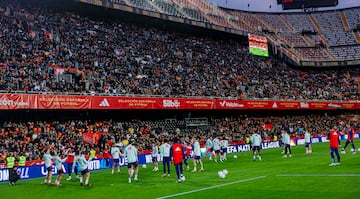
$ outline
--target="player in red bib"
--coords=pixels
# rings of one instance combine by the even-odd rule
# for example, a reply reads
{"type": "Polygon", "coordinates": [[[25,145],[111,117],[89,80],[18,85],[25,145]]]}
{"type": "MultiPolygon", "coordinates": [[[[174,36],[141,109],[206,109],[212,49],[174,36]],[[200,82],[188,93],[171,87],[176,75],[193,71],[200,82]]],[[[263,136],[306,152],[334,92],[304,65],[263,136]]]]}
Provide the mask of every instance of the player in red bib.
{"type": "Polygon", "coordinates": [[[177,181],[179,183],[184,179],[183,174],[183,167],[182,162],[184,158],[184,149],[180,142],[179,144],[179,140],[178,138],[174,138],[174,141],[171,147],[170,154],[170,156],[174,164],[176,170],[177,178],[178,178],[177,181]]]}
{"type": "MultiPolygon", "coordinates": [[[[67,151],[67,156],[66,161],[68,164],[67,169],[68,173],[68,177],[67,180],[71,180],[72,170],[73,165],[74,163],[75,153],[72,148],[68,148],[67,151]]],[[[79,166],[75,165],[75,169],[74,170],[76,178],[78,178],[78,167],[79,166]]]]}
{"type": "Polygon", "coordinates": [[[352,128],[350,124],[348,124],[346,125],[347,129],[346,128],[347,132],[347,140],[345,145],[343,149],[342,148],[342,153],[345,153],[345,150],[349,143],[351,143],[352,147],[352,154],[356,154],[356,149],[354,143],[354,139],[355,131],[353,127],[352,128]]]}
{"type": "Polygon", "coordinates": [[[339,144],[338,139],[339,141],[340,132],[338,130],[337,126],[334,126],[333,129],[330,130],[328,134],[328,138],[330,141],[330,149],[331,153],[330,153],[332,161],[330,165],[328,166],[333,166],[340,165],[340,157],[338,149],[339,144]],[[334,151],[337,157],[337,161],[335,164],[335,162],[334,151]]]}
{"type": "Polygon", "coordinates": [[[183,147],[185,151],[184,156],[184,163],[186,167],[186,170],[190,170],[190,169],[188,162],[189,158],[190,160],[192,148],[192,144],[185,139],[185,141],[183,143],[183,147]]]}

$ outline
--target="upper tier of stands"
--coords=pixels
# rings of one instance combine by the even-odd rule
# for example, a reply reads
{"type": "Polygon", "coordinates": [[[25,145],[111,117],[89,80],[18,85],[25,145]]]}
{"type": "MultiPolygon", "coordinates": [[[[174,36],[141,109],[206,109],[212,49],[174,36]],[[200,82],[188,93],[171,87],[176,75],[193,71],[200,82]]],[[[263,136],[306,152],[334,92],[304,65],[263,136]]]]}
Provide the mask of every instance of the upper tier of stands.
{"type": "MultiPolygon", "coordinates": [[[[207,22],[212,24],[250,32],[262,30],[267,30],[276,33],[275,37],[277,41],[284,40],[286,44],[293,48],[292,54],[297,55],[300,60],[309,61],[347,61],[357,57],[357,47],[360,43],[360,36],[358,31],[353,31],[357,24],[360,24],[360,8],[354,8],[338,11],[332,11],[309,13],[285,13],[279,14],[255,13],[243,11],[227,10],[219,8],[205,0],[199,0],[195,1],[191,0],[121,0],[119,3],[144,9],[199,21],[207,22]],[[313,54],[316,42],[321,40],[329,49],[323,53],[313,54]],[[317,32],[317,35],[302,35],[302,30],[309,30],[317,32]],[[348,47],[343,52],[344,45],[348,47]],[[308,54],[313,56],[306,57],[308,54]],[[341,46],[337,49],[335,46],[341,46]]],[[[110,1],[115,2],[118,0],[111,0],[110,1]]]]}

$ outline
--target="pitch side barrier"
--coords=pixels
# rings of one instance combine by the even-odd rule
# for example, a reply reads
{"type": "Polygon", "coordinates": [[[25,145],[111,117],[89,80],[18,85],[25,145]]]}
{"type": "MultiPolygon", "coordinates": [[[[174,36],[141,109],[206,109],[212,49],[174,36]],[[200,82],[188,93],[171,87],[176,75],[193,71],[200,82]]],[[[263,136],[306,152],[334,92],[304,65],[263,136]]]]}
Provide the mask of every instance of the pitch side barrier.
{"type": "MultiPolygon", "coordinates": [[[[18,170],[21,179],[28,179],[42,177],[46,176],[47,172],[44,164],[39,165],[19,167],[18,170]]],[[[93,159],[89,161],[88,169],[92,171],[95,170],[100,170],[109,168],[112,164],[112,159],[109,159],[109,163],[107,167],[106,159],[100,158],[102,159],[93,159]]],[[[227,149],[227,153],[231,154],[232,153],[245,152],[251,150],[250,144],[243,144],[241,145],[230,145],[227,149]]],[[[262,142],[262,149],[267,150],[265,149],[279,148],[281,145],[281,141],[273,141],[269,142],[262,142]]],[[[141,154],[138,156],[139,160],[139,164],[146,164],[152,162],[152,158],[150,153],[148,154],[141,154]]],[[[8,181],[9,177],[8,169],[2,168],[0,171],[0,182],[8,181]]],[[[312,138],[312,143],[328,142],[327,136],[317,136],[312,138]]],[[[303,138],[292,138],[292,145],[303,145],[305,142],[303,138]]],[[[121,166],[127,166],[127,158],[120,158],[120,162],[121,166]]],[[[68,173],[66,161],[63,165],[63,169],[66,175],[68,173]]],[[[57,175],[58,172],[54,164],[52,169],[53,175],[57,175]]],[[[202,152],[204,156],[208,155],[205,148],[202,148],[202,152]]],[[[347,139],[347,135],[341,135],[341,140],[347,139]]],[[[355,134],[356,139],[360,138],[360,132],[355,134]]],[[[160,156],[158,154],[158,160],[161,161],[160,156]]]]}

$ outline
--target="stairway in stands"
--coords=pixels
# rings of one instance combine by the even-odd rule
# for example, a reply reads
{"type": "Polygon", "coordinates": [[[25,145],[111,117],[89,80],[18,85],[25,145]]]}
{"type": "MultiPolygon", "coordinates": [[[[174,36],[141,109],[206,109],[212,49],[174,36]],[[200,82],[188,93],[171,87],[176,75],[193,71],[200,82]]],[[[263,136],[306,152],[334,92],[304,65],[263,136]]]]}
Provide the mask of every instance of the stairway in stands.
{"type": "Polygon", "coordinates": [[[360,43],[360,35],[358,31],[354,31],[356,32],[353,32],[356,40],[359,45],[360,43]]]}
{"type": "Polygon", "coordinates": [[[350,27],[347,21],[346,16],[343,10],[342,12],[341,10],[340,14],[342,22],[346,31],[350,31],[350,27]]]}
{"type": "Polygon", "coordinates": [[[312,15],[312,14],[307,15],[309,16],[311,21],[314,25],[317,30],[317,31],[320,35],[322,32],[322,30],[320,26],[312,15]]]}

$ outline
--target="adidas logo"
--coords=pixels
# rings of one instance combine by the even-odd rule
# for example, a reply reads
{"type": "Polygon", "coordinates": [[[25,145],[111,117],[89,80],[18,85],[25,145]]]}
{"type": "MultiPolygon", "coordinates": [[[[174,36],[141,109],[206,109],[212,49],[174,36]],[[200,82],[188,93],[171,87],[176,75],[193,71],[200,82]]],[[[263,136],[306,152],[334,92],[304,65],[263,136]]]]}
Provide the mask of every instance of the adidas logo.
{"type": "Polygon", "coordinates": [[[107,99],[105,98],[100,102],[99,106],[102,107],[109,107],[110,105],[107,99]]]}

